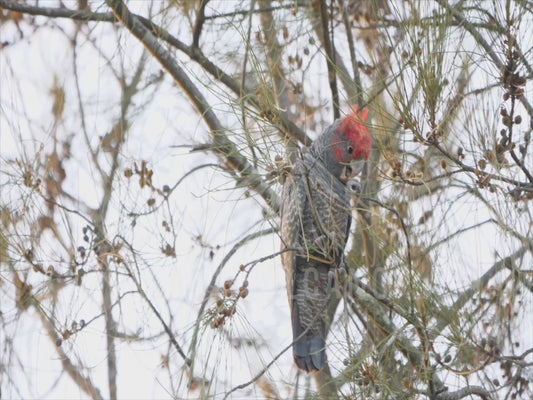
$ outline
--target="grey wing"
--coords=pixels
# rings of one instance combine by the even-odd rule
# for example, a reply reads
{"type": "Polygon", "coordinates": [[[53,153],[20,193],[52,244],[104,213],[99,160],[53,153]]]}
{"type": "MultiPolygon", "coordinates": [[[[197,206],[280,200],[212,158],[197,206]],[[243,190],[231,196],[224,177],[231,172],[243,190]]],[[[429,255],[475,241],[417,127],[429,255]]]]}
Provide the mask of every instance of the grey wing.
{"type": "Polygon", "coordinates": [[[329,250],[326,254],[326,258],[331,259],[336,264],[340,261],[348,238],[351,219],[350,198],[344,186],[332,178],[321,178],[327,174],[316,174],[320,178],[312,181],[312,185],[313,203],[312,207],[320,211],[316,213],[319,220],[320,232],[314,232],[315,238],[321,235],[325,235],[328,239],[328,245],[326,246],[329,250]]]}
{"type": "Polygon", "coordinates": [[[281,257],[286,277],[286,287],[290,305],[292,310],[294,290],[294,276],[296,264],[297,251],[293,250],[283,251],[286,249],[300,249],[302,245],[301,227],[302,223],[302,211],[305,207],[306,197],[302,190],[299,189],[297,181],[293,175],[289,175],[283,188],[281,207],[281,224],[280,228],[281,238],[281,248],[282,252],[281,257]]]}
{"type": "Polygon", "coordinates": [[[343,199],[341,203],[344,211],[345,211],[345,219],[339,222],[342,224],[344,221],[345,225],[344,236],[342,253],[343,253],[347,243],[349,237],[351,224],[352,222],[352,209],[350,203],[350,198],[348,194],[346,193],[342,193],[343,199]]]}

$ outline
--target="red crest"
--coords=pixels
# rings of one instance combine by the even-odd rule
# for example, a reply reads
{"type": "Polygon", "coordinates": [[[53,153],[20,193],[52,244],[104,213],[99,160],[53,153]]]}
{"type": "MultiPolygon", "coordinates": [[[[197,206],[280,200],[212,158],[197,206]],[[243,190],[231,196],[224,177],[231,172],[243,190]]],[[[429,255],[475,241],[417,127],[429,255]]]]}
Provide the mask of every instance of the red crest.
{"type": "Polygon", "coordinates": [[[353,143],[354,149],[352,156],[353,159],[369,159],[372,143],[372,139],[368,129],[365,124],[368,116],[369,110],[367,109],[362,109],[359,113],[359,109],[356,104],[352,109],[349,115],[343,118],[337,129],[337,132],[345,136],[347,140],[353,143]]]}

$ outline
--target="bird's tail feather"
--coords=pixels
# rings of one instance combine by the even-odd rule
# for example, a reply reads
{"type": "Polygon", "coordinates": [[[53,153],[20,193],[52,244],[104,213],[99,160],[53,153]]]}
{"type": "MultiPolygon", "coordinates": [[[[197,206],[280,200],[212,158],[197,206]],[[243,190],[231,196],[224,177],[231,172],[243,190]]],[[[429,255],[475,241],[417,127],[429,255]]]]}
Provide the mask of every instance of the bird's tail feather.
{"type": "Polygon", "coordinates": [[[325,322],[320,320],[318,332],[316,324],[313,329],[311,328],[302,326],[298,315],[298,311],[294,309],[293,318],[293,354],[296,365],[301,369],[308,372],[322,369],[325,363],[326,354],[325,353],[325,322]]]}
{"type": "Polygon", "coordinates": [[[325,340],[319,333],[311,333],[310,335],[304,334],[304,336],[298,340],[294,342],[293,347],[294,359],[296,364],[299,368],[308,372],[322,369],[325,363],[325,340]]]}

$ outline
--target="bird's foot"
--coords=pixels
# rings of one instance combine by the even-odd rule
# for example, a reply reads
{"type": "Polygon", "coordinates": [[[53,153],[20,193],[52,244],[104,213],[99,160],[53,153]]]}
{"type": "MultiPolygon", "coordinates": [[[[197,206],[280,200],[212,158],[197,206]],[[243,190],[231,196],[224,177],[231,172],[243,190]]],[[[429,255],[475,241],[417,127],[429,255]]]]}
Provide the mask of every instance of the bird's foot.
{"type": "Polygon", "coordinates": [[[361,194],[362,190],[362,185],[359,179],[351,179],[346,182],[347,191],[352,195],[356,195],[357,196],[361,194]]]}

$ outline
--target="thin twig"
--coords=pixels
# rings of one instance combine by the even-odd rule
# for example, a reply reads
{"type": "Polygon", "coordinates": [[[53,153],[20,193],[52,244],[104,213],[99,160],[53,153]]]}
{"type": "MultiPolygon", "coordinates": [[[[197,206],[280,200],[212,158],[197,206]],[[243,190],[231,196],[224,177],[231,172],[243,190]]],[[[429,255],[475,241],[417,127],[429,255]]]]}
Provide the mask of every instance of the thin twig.
{"type": "MultiPolygon", "coordinates": [[[[227,263],[236,252],[240,248],[250,241],[255,239],[275,232],[275,228],[269,228],[264,230],[252,233],[246,236],[234,245],[230,251],[225,256],[213,274],[209,283],[205,291],[204,297],[198,311],[194,331],[189,349],[189,353],[192,361],[194,361],[201,318],[204,313],[207,303],[215,285],[218,277],[227,263]]],[[[191,376],[195,375],[191,371],[191,376]]],[[[193,367],[192,362],[191,364],[191,370],[193,367]]]]}
{"type": "Polygon", "coordinates": [[[216,153],[227,159],[228,163],[240,176],[245,185],[256,191],[277,214],[279,210],[279,199],[277,193],[270,188],[269,184],[264,181],[259,173],[239,151],[236,145],[226,136],[226,129],[221,123],[204,96],[186,73],[178,64],[171,54],[159,43],[157,39],[139,20],[135,15],[131,14],[122,1],[118,0],[107,0],[108,5],[113,9],[115,14],[132,34],[139,39],[152,54],[171,75],[184,91],[205,121],[211,131],[216,153]]]}
{"type": "Polygon", "coordinates": [[[46,314],[38,302],[34,300],[33,305],[51,340],[56,346],[56,351],[58,354],[58,358],[61,362],[63,369],[78,386],[82,390],[94,400],[101,400],[104,398],[101,394],[99,389],[95,386],[90,378],[82,375],[81,370],[88,369],[83,366],[76,366],[65,352],[60,344],[61,340],[57,333],[53,322],[46,314]]]}
{"type": "Polygon", "coordinates": [[[288,350],[292,347],[292,343],[290,343],[275,356],[267,365],[263,367],[261,371],[248,381],[233,388],[228,392],[227,392],[223,398],[223,400],[227,399],[232,393],[238,390],[243,389],[252,384],[256,382],[260,377],[264,375],[273,364],[288,350]]]}
{"type": "MultiPolygon", "coordinates": [[[[503,63],[494,51],[494,46],[491,46],[479,32],[475,28],[463,15],[458,7],[451,6],[449,2],[442,0],[436,0],[439,5],[447,10],[447,12],[451,13],[458,23],[466,29],[476,41],[476,42],[480,44],[492,60],[499,71],[504,65],[503,63]]],[[[528,101],[526,96],[521,96],[520,101],[526,109],[529,115],[533,115],[533,107],[528,101]]]]}
{"type": "MultiPolygon", "coordinates": [[[[261,110],[261,105],[257,96],[255,87],[247,89],[241,86],[235,78],[224,71],[205,56],[199,48],[187,45],[171,34],[165,29],[157,25],[147,18],[131,13],[135,17],[153,34],[185,54],[192,60],[196,62],[207,72],[218,81],[222,83],[235,94],[253,106],[256,110],[269,112],[264,113],[271,124],[281,130],[284,134],[305,145],[309,145],[313,142],[306,133],[289,119],[286,111],[272,106],[266,110],[261,110]]],[[[85,21],[108,22],[119,22],[114,13],[96,13],[84,10],[75,10],[33,6],[5,0],[0,0],[0,7],[5,9],[33,15],[41,15],[53,18],[66,18],[85,21]]]]}
{"type": "Polygon", "coordinates": [[[350,57],[352,65],[353,77],[353,84],[356,89],[356,98],[352,100],[361,107],[363,102],[363,89],[362,87],[360,73],[356,55],[355,52],[355,47],[354,40],[352,32],[352,28],[349,20],[347,8],[344,3],[344,0],[339,0],[339,4],[342,12],[343,23],[345,27],[347,40],[350,53],[350,57]]]}
{"type": "Polygon", "coordinates": [[[198,47],[199,45],[199,41],[202,30],[205,20],[205,8],[209,0],[200,0],[200,7],[198,11],[196,16],[196,20],[195,24],[193,28],[193,33],[192,46],[194,47],[198,47]]]}
{"type": "MultiPolygon", "coordinates": [[[[469,288],[459,295],[453,304],[447,309],[456,312],[462,309],[465,305],[475,294],[480,292],[496,274],[505,268],[511,269],[510,266],[516,259],[521,257],[529,250],[529,246],[523,246],[517,251],[505,258],[497,262],[478,279],[471,284],[469,288]]],[[[441,312],[437,317],[437,322],[434,327],[430,328],[429,330],[434,337],[439,334],[452,322],[451,318],[445,318],[444,316],[447,312],[441,312]]]]}
{"type": "MultiPolygon", "coordinates": [[[[169,325],[165,321],[163,317],[157,308],[150,299],[147,295],[143,288],[141,284],[129,266],[127,262],[124,261],[123,264],[127,271],[129,276],[132,280],[136,286],[137,290],[141,296],[146,302],[162,325],[170,340],[170,341],[178,353],[183,359],[186,365],[189,366],[192,364],[192,360],[188,358],[182,348],[177,341],[173,332],[169,325]]],[[[123,242],[130,250],[133,254],[134,253],[133,249],[128,242],[123,242]]]]}
{"type": "Polygon", "coordinates": [[[330,39],[329,24],[329,17],[325,0],[319,0],[319,10],[321,19],[322,37],[325,49],[328,71],[329,84],[332,95],[332,103],[334,119],[340,118],[339,101],[339,95],[337,86],[336,71],[336,62],[334,50],[330,39]]]}

